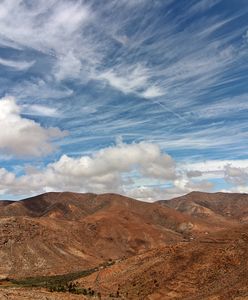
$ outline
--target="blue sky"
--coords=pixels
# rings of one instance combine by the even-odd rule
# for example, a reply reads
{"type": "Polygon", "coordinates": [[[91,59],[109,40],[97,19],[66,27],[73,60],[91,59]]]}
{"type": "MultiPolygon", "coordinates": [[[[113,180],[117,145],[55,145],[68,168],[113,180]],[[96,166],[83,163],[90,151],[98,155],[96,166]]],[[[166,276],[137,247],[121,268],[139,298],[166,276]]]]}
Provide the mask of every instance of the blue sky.
{"type": "Polygon", "coordinates": [[[246,0],[109,0],[105,1],[95,0],[86,1],[70,0],[1,0],[0,6],[0,198],[17,199],[42,192],[69,190],[81,192],[117,192],[148,201],[171,198],[194,190],[213,191],[247,192],[248,174],[248,84],[248,6],[246,0]]]}

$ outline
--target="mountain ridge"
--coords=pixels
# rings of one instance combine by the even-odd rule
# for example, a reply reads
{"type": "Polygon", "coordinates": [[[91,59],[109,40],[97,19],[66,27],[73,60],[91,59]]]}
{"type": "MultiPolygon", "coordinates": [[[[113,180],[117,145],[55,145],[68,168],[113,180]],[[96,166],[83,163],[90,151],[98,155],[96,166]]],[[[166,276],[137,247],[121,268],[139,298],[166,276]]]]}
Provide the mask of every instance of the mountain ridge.
{"type": "MultiPolygon", "coordinates": [[[[102,294],[102,299],[108,299],[112,292],[121,292],[121,299],[153,300],[160,299],[193,299],[197,300],[236,299],[248,299],[247,281],[248,275],[247,255],[248,247],[248,194],[204,193],[194,192],[177,198],[150,203],[111,193],[102,194],[62,192],[63,193],[47,193],[17,201],[0,201],[0,279],[12,278],[13,279],[42,276],[61,275],[90,269],[110,261],[117,263],[106,268],[96,270],[93,274],[78,280],[80,287],[90,286],[102,294]],[[222,282],[223,289],[214,284],[215,281],[222,282]],[[216,295],[221,295],[219,299],[216,295]]],[[[20,289],[19,296],[13,296],[13,299],[25,299],[25,291],[20,289]]],[[[50,296],[47,294],[48,299],[59,299],[59,295],[50,296]]],[[[38,294],[43,295],[45,293],[37,290],[38,294]]],[[[13,295],[19,294],[13,290],[13,295]]],[[[0,297],[2,292],[0,287],[0,297]]]]}

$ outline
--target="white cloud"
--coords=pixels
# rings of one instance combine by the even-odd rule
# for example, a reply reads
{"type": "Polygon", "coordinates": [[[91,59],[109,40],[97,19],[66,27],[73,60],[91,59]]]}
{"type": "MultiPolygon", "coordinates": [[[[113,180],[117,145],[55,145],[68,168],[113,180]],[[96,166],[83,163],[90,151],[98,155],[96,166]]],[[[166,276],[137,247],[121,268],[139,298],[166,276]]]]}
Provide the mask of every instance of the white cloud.
{"type": "MultiPolygon", "coordinates": [[[[229,191],[238,192],[243,192],[247,191],[248,177],[248,162],[247,158],[242,160],[210,160],[202,162],[181,164],[181,172],[187,175],[188,178],[195,177],[195,175],[201,179],[198,183],[204,184],[207,189],[207,185],[208,187],[207,179],[221,179],[225,181],[230,187],[229,191]]],[[[185,185],[186,187],[190,187],[194,188],[194,183],[192,186],[192,181],[185,185]]],[[[200,189],[204,188],[203,184],[200,189]]],[[[211,189],[211,184],[209,186],[211,189]]]]}
{"type": "Polygon", "coordinates": [[[241,160],[207,160],[198,162],[194,162],[186,163],[182,164],[182,169],[190,171],[199,171],[203,173],[207,173],[224,172],[226,166],[230,165],[236,168],[248,168],[248,159],[243,159],[241,160]]]}
{"type": "MultiPolygon", "coordinates": [[[[69,69],[73,72],[68,74],[68,55],[71,51],[75,61],[83,60],[89,62],[97,60],[97,55],[94,48],[91,44],[90,39],[85,37],[81,32],[91,21],[94,17],[93,13],[87,5],[82,4],[82,1],[59,1],[54,0],[46,1],[42,0],[31,4],[21,0],[5,0],[0,2],[0,28],[1,26],[0,42],[11,45],[16,48],[21,47],[27,47],[41,52],[54,58],[56,65],[56,73],[61,76],[70,74],[70,78],[75,70],[69,69]]],[[[27,67],[26,65],[21,67],[27,67]]]]}
{"type": "Polygon", "coordinates": [[[105,72],[103,72],[98,75],[98,79],[104,80],[108,82],[108,84],[126,94],[129,93],[135,93],[142,89],[146,86],[149,78],[148,74],[148,70],[143,66],[139,64],[138,65],[132,66],[128,66],[124,65],[122,66],[118,66],[118,68],[114,69],[110,69],[105,72]]]}
{"type": "MultiPolygon", "coordinates": [[[[211,161],[202,163],[182,164],[176,163],[169,155],[162,152],[158,145],[146,142],[126,144],[119,140],[117,145],[99,150],[91,155],[85,155],[75,158],[64,155],[57,161],[49,164],[43,169],[37,169],[31,166],[26,167],[24,171],[24,175],[18,176],[1,168],[0,175],[0,194],[25,195],[35,194],[50,191],[63,191],[68,190],[78,192],[92,192],[99,193],[112,192],[124,194],[145,201],[153,201],[161,199],[168,199],[182,195],[196,190],[210,192],[215,190],[215,185],[213,179],[219,178],[227,180],[231,183],[229,192],[243,192],[247,191],[248,168],[231,167],[226,161],[211,161]],[[196,170],[198,166],[200,171],[196,170]]],[[[248,162],[241,160],[236,162],[236,167],[248,162]]]]}
{"type": "MultiPolygon", "coordinates": [[[[221,149],[231,155],[235,152],[241,151],[240,154],[242,154],[246,149],[247,136],[247,132],[246,128],[247,126],[245,122],[236,122],[227,128],[225,123],[221,122],[201,126],[197,129],[191,127],[187,133],[183,132],[179,132],[168,135],[164,138],[156,137],[156,142],[159,143],[162,148],[173,150],[178,149],[208,149],[210,150],[221,149]]],[[[199,163],[204,164],[204,162],[202,161],[199,163]]],[[[149,139],[153,140],[152,137],[149,139]]],[[[223,161],[221,159],[221,164],[223,161]]]]}
{"type": "Polygon", "coordinates": [[[24,81],[20,84],[17,83],[13,89],[11,89],[11,95],[14,95],[16,98],[21,99],[31,98],[34,99],[57,99],[72,96],[73,92],[72,90],[66,87],[60,86],[59,87],[43,80],[41,79],[36,79],[38,80],[28,81],[24,81]]]}
{"type": "Polygon", "coordinates": [[[15,183],[15,175],[16,174],[9,172],[3,168],[0,168],[0,195],[5,194],[8,190],[11,185],[15,183]]]}
{"type": "MultiPolygon", "coordinates": [[[[169,93],[171,102],[185,103],[185,94],[189,101],[199,96],[200,91],[215,83],[220,76],[236,58],[236,52],[224,47],[221,36],[214,44],[201,38],[197,43],[192,43],[191,38],[202,33],[207,28],[220,22],[225,23],[220,17],[207,22],[196,23],[197,26],[189,26],[181,33],[174,34],[183,19],[175,20],[175,24],[165,17],[166,26],[154,31],[155,21],[151,22],[150,14],[146,11],[143,22],[149,22],[149,26],[138,28],[134,36],[126,34],[138,12],[144,14],[143,9],[147,9],[147,1],[140,0],[116,1],[106,1],[96,10],[93,3],[80,1],[37,1],[31,5],[19,0],[5,0],[0,3],[0,26],[1,30],[0,43],[8,43],[18,47],[28,47],[53,57],[52,73],[58,81],[62,79],[75,78],[84,81],[84,77],[104,81],[113,87],[125,93],[134,93],[149,100],[169,93]],[[113,40],[120,41],[123,47],[117,60],[113,59],[114,65],[108,66],[108,54],[112,55],[113,40]],[[158,58],[167,63],[157,64],[150,64],[151,57],[158,58]],[[127,54],[135,60],[127,62],[127,54]],[[155,40],[157,42],[146,44],[151,40],[155,40]],[[145,54],[140,50],[146,48],[145,54]],[[111,10],[112,14],[105,14],[111,10]],[[133,13],[134,5],[136,9],[133,13]]],[[[219,0],[208,1],[204,0],[194,5],[186,5],[186,11],[194,14],[214,6],[219,0]]],[[[159,3],[155,2],[149,7],[154,8],[159,3]]],[[[166,1],[166,5],[172,1],[166,1]]]]}
{"type": "MultiPolygon", "coordinates": [[[[27,49],[37,55],[36,67],[41,66],[40,79],[34,77],[29,81],[15,82],[10,92],[19,99],[32,100],[45,98],[56,99],[72,95],[74,91],[61,85],[61,80],[77,78],[80,82],[91,79],[105,83],[125,94],[133,94],[147,99],[160,98],[154,106],[149,107],[149,111],[138,111],[141,106],[136,104],[127,108],[130,113],[133,108],[136,114],[118,115],[123,108],[115,107],[112,111],[101,114],[101,107],[110,102],[103,98],[100,105],[87,111],[99,112],[93,116],[87,115],[87,120],[93,124],[86,128],[95,134],[87,137],[77,134],[74,140],[67,140],[66,143],[98,139],[102,133],[102,129],[107,123],[113,131],[108,131],[109,137],[117,132],[139,138],[143,131],[146,136],[151,132],[150,141],[158,142],[163,149],[171,150],[180,149],[204,149],[230,151],[245,151],[245,142],[247,138],[246,123],[216,124],[199,125],[198,130],[188,125],[193,120],[207,118],[226,117],[235,112],[244,112],[247,107],[247,96],[220,99],[223,91],[221,87],[215,99],[210,101],[200,97],[208,92],[208,87],[212,86],[214,90],[229,83],[238,82],[243,74],[231,71],[240,64],[240,53],[239,44],[233,43],[245,33],[244,26],[236,29],[226,26],[241,14],[234,12],[233,16],[227,19],[225,12],[205,18],[202,13],[217,4],[220,0],[203,0],[184,3],[181,10],[186,13],[179,14],[172,20],[169,12],[163,16],[164,26],[156,26],[161,21],[154,17],[152,10],[166,1],[120,0],[104,1],[96,10],[95,1],[42,0],[38,1],[10,0],[1,0],[0,5],[0,44],[17,49],[24,55],[27,49]],[[159,116],[162,108],[167,112],[162,123],[152,124],[154,115],[159,116]],[[198,18],[181,29],[186,19],[197,14],[198,18]],[[183,121],[183,125],[174,120],[175,115],[183,121]],[[187,110],[189,118],[180,117],[187,110]],[[142,21],[133,26],[141,15],[142,21]],[[172,118],[168,118],[168,112],[172,113],[172,118]],[[154,132],[148,131],[155,127],[154,132]]],[[[243,161],[209,161],[178,166],[176,174],[174,163],[170,156],[162,155],[158,147],[147,143],[148,154],[142,145],[125,145],[104,149],[91,156],[85,156],[76,159],[65,155],[42,171],[28,171],[26,175],[15,180],[15,188],[18,193],[27,186],[33,191],[41,191],[40,185],[44,185],[44,190],[71,189],[82,191],[123,191],[150,198],[166,194],[173,195],[184,193],[193,189],[211,189],[211,184],[207,180],[213,178],[224,178],[233,184],[243,184],[243,161]],[[168,180],[173,182],[171,188],[163,188],[134,183],[127,183],[124,174],[135,171],[143,178],[148,177],[154,180],[168,180]],[[143,154],[148,163],[142,160],[143,154]],[[230,163],[232,169],[225,167],[230,163]]],[[[13,111],[0,120],[7,133],[0,133],[0,147],[2,151],[20,154],[39,155],[47,153],[53,149],[51,141],[54,135],[58,137],[64,135],[59,130],[47,129],[23,116],[16,105],[13,111]],[[15,126],[10,126],[10,120],[14,122],[15,126]]],[[[50,107],[35,104],[24,107],[22,113],[51,116],[57,116],[57,110],[50,107]]],[[[19,70],[25,70],[33,65],[26,56],[23,61],[0,59],[0,64],[19,70]]],[[[71,125],[79,122],[76,117],[71,125]]],[[[88,107],[93,103],[87,103],[86,114],[88,107]]],[[[79,153],[75,148],[71,151],[79,153]]]]}
{"type": "Polygon", "coordinates": [[[1,58],[0,59],[0,65],[7,67],[12,68],[18,71],[23,71],[28,69],[36,62],[34,61],[19,61],[9,60],[1,58]]]}
{"type": "Polygon", "coordinates": [[[102,80],[106,82],[115,89],[119,90],[125,94],[133,93],[139,96],[147,99],[151,99],[156,98],[162,96],[167,92],[159,86],[153,83],[152,76],[154,75],[152,70],[148,68],[141,64],[136,64],[134,65],[118,65],[114,68],[110,68],[98,74],[97,73],[93,76],[95,79],[102,80]]]}
{"type": "Polygon", "coordinates": [[[156,200],[165,200],[184,195],[190,192],[194,191],[198,191],[209,192],[213,191],[214,185],[213,183],[206,180],[202,180],[194,181],[178,176],[178,178],[171,183],[169,187],[161,186],[157,186],[141,185],[134,188],[130,188],[125,190],[126,194],[131,197],[142,200],[152,202],[156,200]]]}
{"type": "Polygon", "coordinates": [[[97,152],[92,156],[83,156],[77,159],[71,158],[65,155],[62,156],[59,161],[49,166],[58,174],[65,174],[72,177],[77,176],[87,177],[88,178],[92,177],[103,178],[105,182],[108,178],[112,181],[112,176],[108,177],[108,175],[129,172],[136,168],[143,176],[157,178],[162,178],[165,180],[171,180],[175,178],[175,165],[173,160],[168,154],[162,154],[158,146],[150,143],[143,142],[136,144],[125,144],[121,143],[116,146],[102,149],[97,152]]]}
{"type": "Polygon", "coordinates": [[[148,99],[153,98],[159,97],[165,94],[165,92],[160,89],[160,88],[156,86],[152,86],[150,87],[149,87],[142,93],[141,94],[143,97],[148,99]]]}
{"type": "Polygon", "coordinates": [[[24,195],[27,193],[37,193],[47,191],[54,191],[69,190],[81,192],[111,192],[125,193],[135,182],[135,178],[129,180],[125,175],[135,173],[135,177],[143,177],[149,178],[156,180],[170,181],[176,179],[175,164],[173,160],[169,155],[162,153],[158,146],[150,143],[142,142],[135,144],[127,144],[121,143],[115,146],[102,149],[90,156],[84,156],[77,158],[72,158],[64,155],[56,162],[49,164],[44,170],[40,170],[33,168],[27,168],[24,175],[17,178],[13,178],[12,182],[6,183],[3,189],[9,193],[24,195]]]}
{"type": "Polygon", "coordinates": [[[232,193],[244,193],[248,194],[248,187],[247,185],[245,186],[237,186],[231,187],[228,189],[222,189],[221,192],[232,193]]]}
{"type": "Polygon", "coordinates": [[[31,120],[22,117],[20,107],[16,103],[14,98],[6,97],[0,100],[0,129],[1,127],[0,136],[0,151],[4,153],[5,152],[16,155],[25,156],[39,156],[50,153],[55,149],[51,142],[54,139],[60,138],[65,136],[66,132],[62,132],[57,128],[44,128],[39,124],[31,120]]]}
{"type": "Polygon", "coordinates": [[[224,170],[225,180],[230,183],[235,185],[242,186],[247,186],[248,184],[248,166],[246,167],[235,167],[230,164],[229,164],[225,166],[224,170]]]}
{"type": "Polygon", "coordinates": [[[190,16],[195,15],[193,14],[204,12],[206,10],[210,9],[221,1],[222,0],[202,0],[198,1],[187,11],[187,15],[190,16]]]}
{"type": "Polygon", "coordinates": [[[135,188],[127,190],[126,193],[128,196],[137,199],[144,200],[149,202],[153,202],[156,200],[160,200],[167,199],[168,197],[168,193],[166,189],[159,188],[155,187],[144,186],[140,186],[135,188]]]}
{"type": "Polygon", "coordinates": [[[80,76],[82,65],[80,59],[78,58],[70,51],[69,53],[65,55],[60,57],[57,62],[54,69],[56,79],[59,80],[67,79],[68,78],[72,79],[73,78],[77,78],[80,76]]]}
{"type": "Polygon", "coordinates": [[[213,184],[215,183],[205,180],[202,180],[198,181],[188,181],[185,185],[185,189],[186,187],[187,192],[196,191],[212,191],[215,185],[213,184]]]}
{"type": "Polygon", "coordinates": [[[22,114],[25,115],[33,115],[42,116],[55,117],[59,117],[60,115],[56,108],[50,107],[44,105],[32,104],[31,105],[27,104],[26,105],[22,105],[22,114]]]}
{"type": "Polygon", "coordinates": [[[219,99],[213,103],[206,105],[207,104],[196,106],[195,105],[194,113],[198,114],[201,118],[216,118],[218,117],[225,118],[236,113],[241,113],[248,110],[248,95],[247,93],[232,97],[227,97],[223,99],[219,99]]]}

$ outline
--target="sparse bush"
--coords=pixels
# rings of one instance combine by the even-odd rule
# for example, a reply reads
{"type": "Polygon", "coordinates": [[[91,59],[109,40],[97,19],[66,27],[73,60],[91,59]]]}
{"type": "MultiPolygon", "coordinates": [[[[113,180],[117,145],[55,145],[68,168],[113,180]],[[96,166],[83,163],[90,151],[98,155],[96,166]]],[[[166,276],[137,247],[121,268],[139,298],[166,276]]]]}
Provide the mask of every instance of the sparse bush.
{"type": "MultiPolygon", "coordinates": [[[[75,294],[80,294],[87,295],[92,297],[97,296],[101,300],[101,293],[98,293],[91,288],[92,287],[86,288],[80,288],[78,282],[74,283],[76,279],[88,276],[93,273],[100,270],[100,266],[90,269],[82,271],[60,275],[48,276],[44,276],[30,277],[18,280],[12,279],[5,279],[12,283],[21,287],[43,287],[52,292],[67,292],[75,294]]],[[[116,262],[110,260],[104,263],[101,267],[104,268],[111,264],[116,262]]]]}

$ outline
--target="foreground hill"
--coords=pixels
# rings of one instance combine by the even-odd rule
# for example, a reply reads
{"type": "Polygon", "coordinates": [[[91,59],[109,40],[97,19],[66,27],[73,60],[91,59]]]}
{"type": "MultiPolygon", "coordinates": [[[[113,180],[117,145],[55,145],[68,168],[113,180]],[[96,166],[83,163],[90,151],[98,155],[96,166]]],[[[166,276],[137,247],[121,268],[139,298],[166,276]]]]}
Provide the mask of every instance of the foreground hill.
{"type": "Polygon", "coordinates": [[[52,293],[43,289],[33,289],[33,288],[28,290],[24,288],[12,288],[14,289],[8,288],[8,289],[0,287],[0,299],[3,300],[7,299],[8,300],[85,300],[90,299],[81,295],[72,295],[64,293],[52,293]]]}
{"type": "Polygon", "coordinates": [[[91,286],[101,292],[103,299],[111,299],[110,295],[120,295],[120,299],[153,300],[167,300],[171,299],[184,300],[229,300],[233,299],[240,300],[248,299],[248,225],[244,225],[232,230],[212,234],[204,238],[200,237],[191,242],[183,242],[168,246],[156,248],[145,253],[134,256],[106,269],[101,270],[79,281],[82,286],[91,286]]]}

